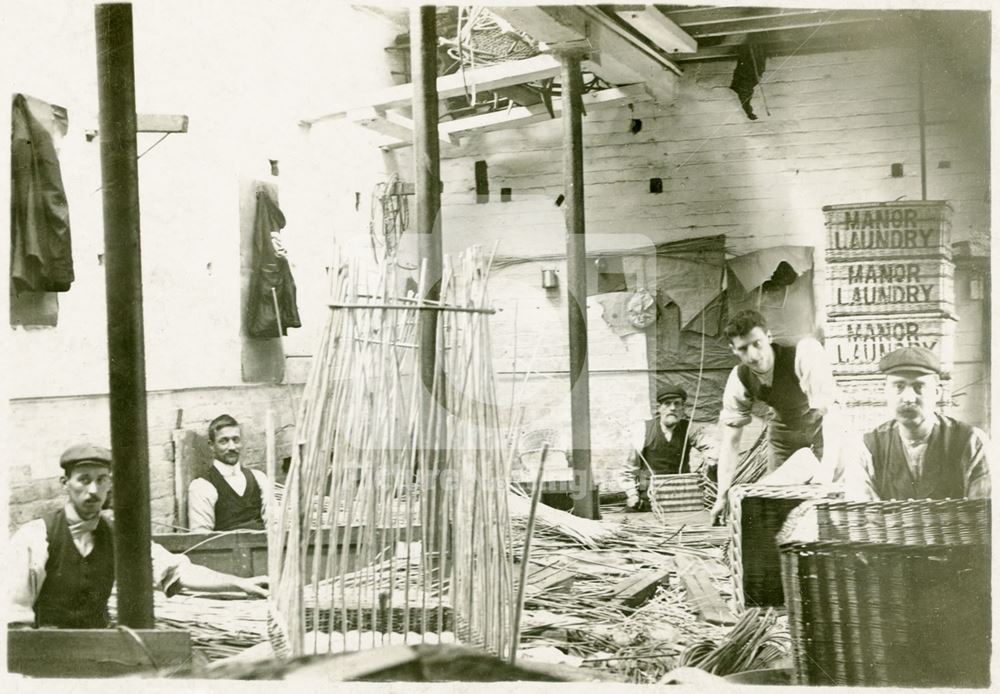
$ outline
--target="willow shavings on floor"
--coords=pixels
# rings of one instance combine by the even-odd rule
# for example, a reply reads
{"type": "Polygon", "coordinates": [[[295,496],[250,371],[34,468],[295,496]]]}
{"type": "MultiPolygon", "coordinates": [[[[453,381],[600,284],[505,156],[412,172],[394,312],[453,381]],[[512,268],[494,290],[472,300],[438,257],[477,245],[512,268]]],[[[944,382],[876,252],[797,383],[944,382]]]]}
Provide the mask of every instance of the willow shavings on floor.
{"type": "Polygon", "coordinates": [[[680,666],[698,667],[714,674],[722,676],[748,670],[764,668],[788,652],[790,641],[787,634],[778,629],[776,616],[773,609],[750,608],[744,612],[738,623],[721,640],[703,639],[687,648],[681,656],[680,666]]]}

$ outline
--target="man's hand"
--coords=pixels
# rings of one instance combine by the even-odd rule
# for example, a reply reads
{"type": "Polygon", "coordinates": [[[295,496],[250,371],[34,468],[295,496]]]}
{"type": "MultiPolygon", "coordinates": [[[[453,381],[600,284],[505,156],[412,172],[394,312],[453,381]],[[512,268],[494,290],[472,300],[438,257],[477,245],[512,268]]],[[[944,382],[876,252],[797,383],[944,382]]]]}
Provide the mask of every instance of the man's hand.
{"type": "Polygon", "coordinates": [[[251,596],[265,598],[269,597],[269,592],[267,588],[269,581],[268,576],[255,576],[255,577],[239,579],[237,583],[237,587],[244,592],[251,596]]]}
{"type": "Polygon", "coordinates": [[[629,492],[626,497],[626,505],[627,509],[633,511],[637,509],[639,502],[639,495],[633,492],[629,492]]]}
{"type": "Polygon", "coordinates": [[[711,523],[713,526],[720,525],[724,522],[727,511],[727,500],[725,494],[720,494],[717,498],[711,510],[711,523]]]}

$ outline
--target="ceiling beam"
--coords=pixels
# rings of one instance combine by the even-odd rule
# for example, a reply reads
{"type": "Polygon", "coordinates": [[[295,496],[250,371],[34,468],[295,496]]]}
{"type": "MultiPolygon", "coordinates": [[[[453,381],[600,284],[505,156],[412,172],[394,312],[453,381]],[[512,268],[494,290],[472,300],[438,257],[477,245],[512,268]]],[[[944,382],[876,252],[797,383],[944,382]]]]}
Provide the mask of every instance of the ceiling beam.
{"type": "Polygon", "coordinates": [[[694,39],[654,6],[648,6],[640,9],[615,9],[615,14],[622,20],[648,38],[658,47],[668,53],[684,52],[689,53],[697,50],[697,43],[694,39]]]}
{"type": "Polygon", "coordinates": [[[767,13],[773,14],[811,12],[816,10],[803,9],[733,6],[691,7],[661,6],[664,12],[669,18],[682,28],[722,21],[731,21],[743,17],[752,18],[767,13]]]}
{"type": "MultiPolygon", "coordinates": [[[[465,136],[489,131],[523,126],[536,122],[547,120],[560,115],[562,107],[562,99],[556,98],[552,99],[553,114],[550,114],[543,103],[525,107],[516,107],[495,112],[463,118],[441,124],[440,129],[444,134],[465,136]]],[[[582,97],[584,108],[587,112],[615,106],[627,102],[632,103],[645,101],[650,98],[641,84],[635,84],[586,93],[582,97]]]]}
{"type": "MultiPolygon", "coordinates": [[[[397,111],[381,109],[370,107],[364,107],[349,111],[346,116],[353,122],[367,129],[398,141],[400,145],[412,145],[414,129],[413,120],[409,117],[397,111]]],[[[458,139],[439,129],[442,149],[460,144],[458,139]]]]}
{"type": "Polygon", "coordinates": [[[908,32],[891,29],[894,25],[879,25],[869,24],[846,32],[836,26],[823,27],[814,29],[792,29],[780,31],[730,35],[721,43],[710,45],[701,45],[696,53],[675,54],[671,57],[680,64],[709,60],[732,59],[737,58],[741,44],[751,41],[767,55],[772,56],[870,49],[877,46],[894,45],[909,38],[908,32]]]}
{"type": "Polygon", "coordinates": [[[693,27],[685,27],[685,30],[697,39],[737,34],[756,33],[779,30],[812,28],[853,23],[878,21],[878,17],[869,12],[850,12],[834,10],[821,10],[807,14],[779,15],[739,19],[729,22],[722,22],[693,27]]]}
{"type": "Polygon", "coordinates": [[[585,47],[590,53],[590,62],[581,66],[611,84],[645,83],[647,92],[658,101],[667,102],[673,98],[676,78],[672,72],[679,74],[679,69],[653,47],[645,44],[596,8],[584,6],[535,6],[531,7],[499,7],[490,9],[519,30],[528,34],[554,52],[585,47]]]}
{"type": "MultiPolygon", "coordinates": [[[[544,79],[558,75],[562,66],[556,57],[549,55],[540,55],[529,58],[451,74],[437,78],[438,96],[442,100],[466,94],[469,86],[474,84],[479,92],[544,79]]],[[[350,103],[339,105],[319,114],[303,119],[302,123],[310,125],[322,119],[342,116],[351,111],[368,107],[386,110],[409,105],[412,101],[413,85],[406,83],[368,93],[355,99],[350,103]]]]}
{"type": "MultiPolygon", "coordinates": [[[[439,133],[453,145],[457,145],[460,138],[487,132],[522,127],[539,122],[551,120],[561,114],[562,100],[557,98],[552,101],[553,112],[551,115],[542,103],[524,107],[516,107],[444,122],[439,125],[439,133]]],[[[636,103],[648,100],[649,96],[641,83],[585,93],[582,98],[584,109],[588,112],[614,107],[624,103],[636,103]]],[[[410,136],[398,137],[397,141],[383,146],[386,149],[395,149],[412,145],[410,136]]],[[[386,116],[392,116],[392,112],[388,112],[386,116]]]]}
{"type": "Polygon", "coordinates": [[[590,43],[597,49],[591,54],[592,71],[606,81],[616,84],[642,82],[647,91],[657,102],[668,103],[675,97],[677,76],[664,65],[665,59],[659,62],[651,58],[648,52],[639,47],[632,41],[622,36],[613,26],[610,19],[606,23],[595,21],[588,26],[588,36],[590,43]]]}
{"type": "Polygon", "coordinates": [[[488,9],[520,31],[527,33],[536,41],[545,43],[554,48],[584,40],[586,36],[586,18],[573,7],[561,7],[557,6],[547,7],[521,5],[519,6],[490,6],[488,9]]]}

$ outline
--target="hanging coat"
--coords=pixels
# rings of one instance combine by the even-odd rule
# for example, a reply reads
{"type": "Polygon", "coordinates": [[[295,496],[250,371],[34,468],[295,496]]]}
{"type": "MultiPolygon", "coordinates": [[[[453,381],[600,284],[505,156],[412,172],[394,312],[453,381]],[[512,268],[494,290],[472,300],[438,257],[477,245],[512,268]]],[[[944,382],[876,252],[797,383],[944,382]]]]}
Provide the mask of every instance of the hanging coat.
{"type": "Polygon", "coordinates": [[[11,238],[10,277],[15,292],[64,292],[69,290],[74,277],[68,208],[51,128],[66,129],[65,110],[21,94],[15,94],[12,105],[11,175],[11,238]]]}
{"type": "Polygon", "coordinates": [[[287,334],[287,328],[299,328],[301,324],[296,303],[296,288],[287,259],[277,255],[271,239],[272,232],[279,232],[285,225],[285,216],[266,192],[260,190],[255,197],[257,201],[253,237],[253,266],[248,305],[247,332],[250,337],[278,337],[287,334]],[[279,312],[276,316],[276,300],[279,312]]]}

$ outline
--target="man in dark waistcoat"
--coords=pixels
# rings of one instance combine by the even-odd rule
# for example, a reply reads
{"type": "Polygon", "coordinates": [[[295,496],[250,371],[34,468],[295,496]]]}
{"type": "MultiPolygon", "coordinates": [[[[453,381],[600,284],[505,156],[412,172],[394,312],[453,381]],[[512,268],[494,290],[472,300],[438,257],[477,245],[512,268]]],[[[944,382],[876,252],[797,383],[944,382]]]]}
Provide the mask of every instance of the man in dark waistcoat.
{"type": "Polygon", "coordinates": [[[758,311],[746,310],[735,314],[723,329],[733,352],[740,360],[740,364],[733,368],[725,386],[720,422],[720,441],[718,471],[718,497],[712,511],[713,520],[719,520],[726,508],[728,493],[739,457],[739,448],[744,427],[751,421],[754,405],[760,403],[769,407],[768,439],[769,445],[768,471],[772,472],[782,465],[794,452],[808,447],[822,463],[826,480],[833,479],[838,436],[832,433],[837,397],[837,388],[825,349],[815,338],[805,337],[790,345],[774,342],[764,317],[758,311]]]}
{"type": "Polygon", "coordinates": [[[243,529],[264,530],[266,500],[270,493],[270,484],[263,472],[243,467],[239,462],[242,448],[241,428],[238,422],[226,413],[213,420],[209,425],[208,434],[209,444],[214,457],[213,463],[206,473],[194,479],[189,485],[188,502],[188,523],[192,531],[203,532],[243,529]]]}
{"type": "Polygon", "coordinates": [[[715,441],[703,429],[691,423],[685,412],[687,394],[682,386],[669,384],[658,390],[656,417],[645,421],[642,426],[633,431],[631,448],[622,472],[622,485],[626,493],[626,506],[629,511],[651,511],[651,505],[648,495],[650,476],[692,472],[704,465],[715,465],[715,441]]]}
{"type": "MultiPolygon", "coordinates": [[[[109,625],[108,602],[115,579],[115,551],[113,533],[113,513],[101,509],[111,489],[111,452],[105,448],[89,444],[79,444],[66,450],[59,461],[64,473],[61,479],[68,498],[64,507],[19,527],[7,549],[5,569],[11,582],[8,597],[7,623],[22,626],[68,628],[104,628],[109,625]]],[[[237,590],[265,598],[267,577],[243,578],[220,573],[191,563],[184,555],[174,555],[153,542],[150,546],[154,584],[170,597],[183,588],[211,592],[237,590]]]]}
{"type": "Polygon", "coordinates": [[[942,363],[930,349],[914,346],[899,349],[884,356],[879,364],[880,371],[885,374],[885,395],[892,418],[864,435],[864,446],[859,457],[847,467],[845,475],[846,497],[859,500],[900,499],[988,498],[991,493],[989,444],[985,434],[979,429],[936,412],[942,363]]]}

